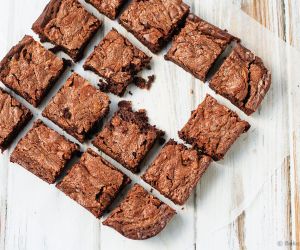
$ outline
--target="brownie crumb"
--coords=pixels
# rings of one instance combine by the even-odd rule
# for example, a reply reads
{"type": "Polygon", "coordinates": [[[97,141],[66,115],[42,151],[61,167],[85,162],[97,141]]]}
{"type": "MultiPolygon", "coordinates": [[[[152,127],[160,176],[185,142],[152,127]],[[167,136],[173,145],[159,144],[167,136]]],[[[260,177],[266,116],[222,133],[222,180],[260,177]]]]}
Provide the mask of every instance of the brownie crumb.
{"type": "Polygon", "coordinates": [[[152,76],[148,76],[148,80],[147,81],[143,78],[138,76],[134,77],[134,80],[133,81],[136,86],[142,89],[146,89],[149,90],[151,88],[152,84],[153,83],[155,79],[155,75],[150,75],[152,76]]]}
{"type": "Polygon", "coordinates": [[[131,95],[133,95],[131,91],[127,92],[131,95]]]}

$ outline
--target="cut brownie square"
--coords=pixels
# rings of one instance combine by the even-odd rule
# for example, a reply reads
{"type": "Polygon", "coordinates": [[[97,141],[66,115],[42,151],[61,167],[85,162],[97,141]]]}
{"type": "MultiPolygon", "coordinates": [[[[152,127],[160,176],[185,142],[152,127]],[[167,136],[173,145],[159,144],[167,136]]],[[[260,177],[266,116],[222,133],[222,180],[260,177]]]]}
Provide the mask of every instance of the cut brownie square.
{"type": "Polygon", "coordinates": [[[126,237],[130,239],[137,240],[142,240],[147,239],[153,237],[161,232],[176,213],[176,211],[150,194],[143,188],[139,185],[135,184],[121,203],[102,224],[113,228],[121,234],[126,237]]]}
{"type": "Polygon", "coordinates": [[[106,116],[109,111],[109,97],[104,93],[93,86],[86,80],[74,72],[68,79],[65,84],[51,101],[43,112],[43,115],[55,123],[77,139],[82,143],[87,138],[94,128],[98,126],[102,118],[106,116]]]}
{"type": "Polygon", "coordinates": [[[147,47],[154,53],[159,52],[178,29],[184,21],[189,12],[189,6],[181,0],[133,0],[126,10],[121,14],[120,21],[121,25],[134,35],[147,47]]]}
{"type": "Polygon", "coordinates": [[[38,34],[43,42],[50,42],[58,47],[58,49],[62,50],[70,56],[75,62],[80,60],[82,58],[84,49],[93,36],[101,26],[102,24],[95,16],[86,11],[80,3],[76,0],[51,0],[45,8],[40,16],[32,26],[32,30],[38,34]]]}
{"type": "Polygon", "coordinates": [[[150,125],[145,110],[140,110],[136,112],[133,111],[130,102],[123,101],[119,103],[119,110],[114,115],[110,122],[107,123],[97,136],[93,142],[94,145],[98,148],[133,172],[138,172],[140,163],[154,144],[154,143],[159,137],[163,135],[163,132],[155,127],[150,125]]]}
{"type": "Polygon", "coordinates": [[[14,91],[34,106],[37,107],[48,92],[55,82],[63,72],[66,66],[66,62],[56,56],[51,52],[47,50],[37,42],[30,36],[25,36],[17,45],[13,47],[0,63],[0,79],[6,86],[14,91]]]}
{"type": "Polygon", "coordinates": [[[32,114],[30,110],[24,106],[9,94],[0,88],[0,149],[2,152],[7,149],[12,141],[18,134],[21,130],[28,122],[32,118],[32,114]]]}
{"type": "Polygon", "coordinates": [[[101,13],[114,20],[117,17],[122,6],[127,0],[85,0],[86,2],[91,4],[92,5],[101,13]]]}
{"type": "Polygon", "coordinates": [[[214,98],[209,95],[207,95],[205,99],[192,114],[191,118],[181,131],[179,133],[179,137],[188,143],[194,146],[206,154],[210,156],[215,160],[219,160],[222,159],[231,146],[241,134],[246,132],[250,127],[249,123],[240,119],[237,114],[226,107],[218,103],[214,98]]]}
{"type": "Polygon", "coordinates": [[[85,70],[90,70],[107,80],[107,83],[102,83],[101,89],[115,94],[121,96],[123,95],[128,85],[132,82],[135,75],[145,67],[149,65],[151,58],[134,46],[124,37],[114,29],[112,29],[99,44],[85,62],[84,67],[85,70]]]}
{"type": "Polygon", "coordinates": [[[271,74],[265,67],[261,59],[253,54],[253,53],[244,47],[238,44],[213,77],[210,82],[210,87],[217,93],[223,96],[229,100],[248,115],[254,113],[258,108],[269,89],[271,84],[271,74]]]}
{"type": "Polygon", "coordinates": [[[54,183],[66,164],[79,149],[79,146],[69,141],[64,137],[55,131],[47,127],[43,122],[39,120],[35,122],[33,127],[17,145],[10,158],[11,162],[17,163],[37,176],[50,184],[54,183]]]}
{"type": "Polygon", "coordinates": [[[171,48],[165,56],[165,59],[173,62],[192,74],[197,78],[203,81],[205,81],[207,74],[217,59],[225,50],[229,44],[234,38],[233,36],[213,25],[201,19],[193,14],[190,14],[186,21],[184,28],[180,32],[174,39],[171,48]]]}
{"type": "Polygon", "coordinates": [[[131,180],[124,174],[118,170],[112,165],[89,148],[82,156],[79,162],[75,164],[61,182],[56,185],[56,187],[85,208],[98,218],[102,216],[102,215],[118,194],[131,180]]]}
{"type": "Polygon", "coordinates": [[[159,154],[143,176],[142,177],[144,180],[166,197],[173,201],[175,204],[183,205],[187,200],[203,174],[211,163],[211,158],[208,156],[200,154],[197,150],[187,148],[185,145],[176,143],[174,140],[170,140],[163,148],[159,154]]]}

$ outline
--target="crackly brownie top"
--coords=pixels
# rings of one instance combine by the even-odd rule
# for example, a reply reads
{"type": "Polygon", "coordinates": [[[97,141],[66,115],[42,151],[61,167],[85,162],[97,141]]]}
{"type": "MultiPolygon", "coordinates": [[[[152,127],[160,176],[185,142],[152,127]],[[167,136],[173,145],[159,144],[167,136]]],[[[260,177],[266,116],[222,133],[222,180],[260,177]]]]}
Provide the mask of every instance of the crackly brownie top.
{"type": "Polygon", "coordinates": [[[225,61],[219,70],[211,80],[210,85],[216,92],[226,97],[236,105],[248,114],[255,112],[269,89],[271,82],[271,74],[265,67],[261,59],[257,57],[250,51],[239,44],[234,49],[230,55],[225,61]]]}
{"type": "Polygon", "coordinates": [[[119,10],[121,6],[126,0],[84,0],[87,2],[91,4],[99,11],[105,15],[107,15],[109,18],[114,19],[117,17],[118,13],[119,10]]]}
{"type": "Polygon", "coordinates": [[[47,50],[37,42],[30,36],[25,36],[17,45],[13,47],[0,64],[0,78],[7,86],[15,91],[23,97],[33,105],[37,106],[51,83],[62,71],[64,67],[64,61],[57,57],[51,52],[47,50]]]}
{"type": "Polygon", "coordinates": [[[184,17],[189,11],[189,7],[181,0],[134,0],[122,14],[120,18],[121,23],[133,32],[136,33],[148,42],[154,46],[161,43],[161,40],[167,39],[172,31],[176,28],[178,24],[184,17]]]}
{"type": "Polygon", "coordinates": [[[146,172],[142,177],[147,182],[165,196],[171,199],[174,203],[183,205],[190,195],[193,189],[197,184],[202,175],[208,167],[211,161],[210,157],[204,155],[200,155],[195,149],[188,149],[184,144],[179,144],[172,140],[170,140],[164,147],[146,172]]]}
{"type": "Polygon", "coordinates": [[[186,21],[185,26],[173,41],[172,46],[168,52],[166,58],[173,61],[192,73],[201,80],[205,80],[207,73],[220,54],[225,50],[227,45],[232,41],[234,37],[224,31],[192,14],[190,14],[186,21]]]}
{"type": "Polygon", "coordinates": [[[11,156],[11,161],[19,164],[30,171],[36,175],[49,183],[54,183],[57,177],[60,173],[67,162],[70,159],[74,152],[78,150],[78,146],[75,144],[69,141],[64,137],[55,131],[49,128],[43,123],[39,119],[33,127],[18,144],[15,149],[11,156]]]}
{"type": "Polygon", "coordinates": [[[148,118],[144,109],[134,112],[131,107],[131,103],[123,101],[119,103],[120,109],[116,112],[111,120],[97,136],[93,142],[94,145],[106,153],[132,171],[136,173],[139,164],[151,148],[157,138],[164,133],[148,123],[148,118]]]}
{"type": "Polygon", "coordinates": [[[83,141],[88,133],[96,122],[106,115],[109,109],[109,97],[90,84],[89,82],[74,72],[68,79],[65,84],[51,101],[42,114],[47,117],[71,134],[76,137],[79,141],[83,141]]]}
{"type": "Polygon", "coordinates": [[[31,113],[29,109],[28,109],[10,95],[1,89],[0,90],[0,145],[2,145],[18,126],[18,125],[26,119],[31,113]]]}
{"type": "Polygon", "coordinates": [[[49,4],[48,4],[39,18],[33,25],[32,29],[44,39],[64,48],[69,55],[75,60],[79,52],[85,44],[101,25],[101,22],[94,16],[84,9],[82,5],[76,0],[51,0],[49,4]]]}
{"type": "Polygon", "coordinates": [[[220,160],[239,136],[250,128],[250,126],[247,122],[240,119],[237,114],[226,107],[218,103],[214,98],[209,95],[207,95],[205,99],[192,114],[191,118],[181,131],[179,133],[180,138],[202,150],[206,154],[210,156],[215,160],[220,160]]]}
{"type": "Polygon", "coordinates": [[[113,228],[126,237],[132,239],[137,240],[141,240],[153,237],[162,231],[167,224],[176,213],[173,209],[150,194],[139,185],[135,184],[129,192],[126,197],[121,203],[103,223],[105,225],[109,226],[113,228]]]}
{"type": "Polygon", "coordinates": [[[82,156],[79,162],[74,165],[69,172],[57,186],[62,191],[88,210],[97,217],[100,217],[105,210],[109,206],[123,186],[130,182],[130,179],[125,175],[100,156],[90,149],[88,149],[82,156]]]}
{"type": "Polygon", "coordinates": [[[124,37],[120,34],[114,29],[112,29],[99,44],[94,51],[85,62],[85,67],[94,71],[101,76],[105,78],[109,81],[109,84],[115,84],[116,91],[115,89],[116,94],[124,92],[123,91],[133,79],[134,75],[141,70],[150,63],[151,57],[149,57],[143,52],[134,46],[124,37]]]}

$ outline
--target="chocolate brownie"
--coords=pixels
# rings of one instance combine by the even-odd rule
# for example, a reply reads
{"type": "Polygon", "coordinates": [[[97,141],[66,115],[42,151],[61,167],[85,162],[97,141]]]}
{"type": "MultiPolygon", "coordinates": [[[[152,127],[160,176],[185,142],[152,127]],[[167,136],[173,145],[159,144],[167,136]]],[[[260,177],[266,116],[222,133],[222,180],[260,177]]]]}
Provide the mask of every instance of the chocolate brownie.
{"type": "Polygon", "coordinates": [[[50,42],[58,47],[58,49],[62,50],[66,53],[76,62],[80,60],[83,56],[83,51],[86,46],[93,36],[101,26],[102,24],[95,16],[86,11],[80,3],[76,0],[51,0],[45,8],[40,16],[32,26],[32,30],[38,34],[42,42],[50,42]]]}
{"type": "Polygon", "coordinates": [[[144,180],[166,197],[170,199],[176,204],[183,205],[189,197],[203,174],[211,163],[211,158],[208,156],[200,154],[196,149],[188,148],[183,144],[179,144],[173,140],[170,140],[163,148],[159,154],[143,176],[142,177],[144,180]]]}
{"type": "Polygon", "coordinates": [[[149,65],[151,58],[134,46],[124,37],[114,29],[112,29],[99,44],[85,62],[84,67],[85,70],[90,70],[102,77],[106,79],[107,83],[103,83],[100,87],[104,90],[108,91],[120,96],[123,95],[128,85],[132,82],[135,75],[145,67],[149,65]]]}
{"type": "Polygon", "coordinates": [[[161,232],[176,213],[174,209],[173,209],[150,194],[147,191],[137,184],[135,184],[121,203],[103,223],[103,225],[109,226],[113,228],[121,234],[126,237],[130,239],[137,240],[142,240],[150,238],[155,236],[161,232]]]}
{"type": "Polygon", "coordinates": [[[249,123],[240,119],[237,114],[226,107],[218,103],[214,98],[209,95],[207,95],[205,99],[192,114],[192,115],[188,122],[179,133],[179,137],[188,143],[194,146],[206,154],[210,156],[215,160],[219,160],[222,159],[231,146],[241,134],[246,132],[250,127],[249,123]]]}
{"type": "Polygon", "coordinates": [[[34,123],[33,127],[17,145],[10,158],[11,162],[17,163],[37,176],[50,184],[55,182],[57,178],[67,163],[79,149],[79,146],[69,141],[64,137],[55,131],[47,127],[43,122],[39,120],[34,123]]]}
{"type": "Polygon", "coordinates": [[[32,118],[32,114],[30,110],[24,106],[9,94],[0,88],[0,150],[2,152],[8,148],[13,139],[17,136],[20,131],[28,122],[32,118]]]}
{"type": "Polygon", "coordinates": [[[145,110],[140,110],[136,112],[133,111],[130,102],[123,101],[119,103],[119,110],[114,115],[110,122],[107,123],[97,136],[93,142],[94,145],[108,155],[133,172],[138,172],[140,163],[154,144],[155,141],[163,135],[163,132],[148,123],[148,118],[145,110]]]}
{"type": "Polygon", "coordinates": [[[266,68],[260,58],[256,56],[250,51],[244,47],[238,44],[213,77],[210,82],[210,87],[215,91],[229,100],[248,115],[254,113],[258,108],[269,89],[271,84],[271,73],[266,68]]]}
{"type": "Polygon", "coordinates": [[[90,149],[88,149],[82,156],[79,162],[75,164],[61,182],[56,185],[57,188],[91,212],[97,218],[101,217],[103,213],[113,201],[122,188],[131,182],[129,178],[100,156],[90,149]]]}
{"type": "Polygon", "coordinates": [[[186,21],[184,28],[180,32],[173,40],[172,46],[164,58],[173,62],[192,74],[197,78],[203,81],[205,81],[208,72],[218,57],[222,54],[229,44],[234,38],[233,36],[213,25],[201,19],[193,14],[190,14],[186,21]]]}
{"type": "Polygon", "coordinates": [[[47,50],[37,42],[30,36],[25,36],[17,45],[12,48],[0,63],[0,79],[6,86],[14,91],[34,106],[37,107],[64,70],[67,65],[65,61],[57,57],[51,52],[47,50]]]}
{"type": "Polygon", "coordinates": [[[109,97],[104,93],[100,91],[79,75],[74,72],[68,79],[64,85],[48,105],[43,112],[43,116],[44,116],[51,120],[81,142],[83,142],[94,128],[98,125],[102,118],[106,116],[109,111],[109,97]]]}
{"type": "Polygon", "coordinates": [[[189,6],[181,0],[133,0],[126,10],[121,14],[120,21],[121,25],[134,35],[147,47],[154,53],[159,52],[167,42],[178,29],[184,21],[189,12],[189,6]]]}
{"type": "Polygon", "coordinates": [[[111,19],[116,19],[122,6],[127,0],[84,0],[88,3],[89,3],[94,6],[97,10],[111,19]]]}

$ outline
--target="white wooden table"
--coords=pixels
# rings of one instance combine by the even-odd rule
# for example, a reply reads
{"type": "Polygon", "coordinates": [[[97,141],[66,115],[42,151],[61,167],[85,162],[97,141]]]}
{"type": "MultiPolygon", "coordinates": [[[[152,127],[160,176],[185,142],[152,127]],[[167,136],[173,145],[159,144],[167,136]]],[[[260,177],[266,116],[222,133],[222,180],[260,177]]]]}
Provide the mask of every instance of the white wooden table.
{"type": "MultiPolygon", "coordinates": [[[[235,144],[223,161],[213,164],[204,176],[193,195],[184,207],[177,207],[154,191],[157,196],[177,210],[178,214],[175,218],[159,236],[149,240],[137,242],[126,239],[112,230],[101,225],[101,221],[96,219],[90,214],[55,188],[46,184],[19,166],[9,163],[10,153],[24,133],[17,138],[10,149],[0,156],[0,250],[31,250],[120,249],[181,249],[263,249],[300,249],[300,201],[299,162],[300,110],[299,91],[297,83],[284,85],[286,78],[285,74],[286,70],[281,61],[285,54],[277,51],[277,61],[271,60],[268,47],[285,45],[277,39],[281,38],[294,47],[286,50],[288,54],[298,55],[300,47],[300,4],[298,0],[224,0],[210,5],[210,0],[188,0],[193,12],[241,37],[249,48],[257,52],[274,71],[275,83],[258,113],[248,118],[222,97],[217,96],[205,85],[172,63],[163,60],[163,54],[153,55],[117,23],[105,18],[88,5],[83,4],[98,17],[105,21],[105,27],[98,33],[89,46],[86,55],[90,53],[92,49],[113,26],[139,47],[153,56],[153,68],[147,74],[156,73],[157,79],[150,91],[129,87],[134,96],[125,95],[124,99],[132,100],[135,108],[146,108],[152,123],[166,131],[168,138],[172,137],[178,140],[177,132],[186,122],[190,113],[203,99],[207,92],[234,110],[253,125],[252,129],[235,144]],[[254,34],[250,32],[262,29],[252,19],[243,15],[241,9],[269,29],[254,34]],[[225,8],[233,2],[236,6],[239,19],[235,20],[234,13],[227,13],[225,8]],[[239,20],[249,20],[251,28],[241,27],[239,20]]],[[[41,12],[48,0],[0,0],[0,58],[25,34],[33,34],[30,29],[32,23],[41,12]]],[[[73,69],[96,85],[98,77],[82,69],[83,60],[73,69]]],[[[134,182],[138,182],[149,190],[149,186],[108,157],[104,156],[131,177],[134,182]]],[[[159,146],[155,147],[144,163],[143,172],[159,151],[159,146]]],[[[69,70],[59,81],[47,100],[53,96],[70,74],[69,70]]],[[[17,98],[33,110],[36,119],[45,105],[38,109],[33,108],[17,96],[17,98]]],[[[112,99],[112,111],[116,111],[116,103],[121,99],[110,95],[112,99]]],[[[70,139],[75,140],[50,122],[50,126],[70,139]]],[[[90,146],[90,142],[81,146],[83,150],[90,146]]],[[[31,127],[32,122],[26,127],[25,132],[31,127]]],[[[292,75],[299,83],[300,79],[292,75]]]]}

